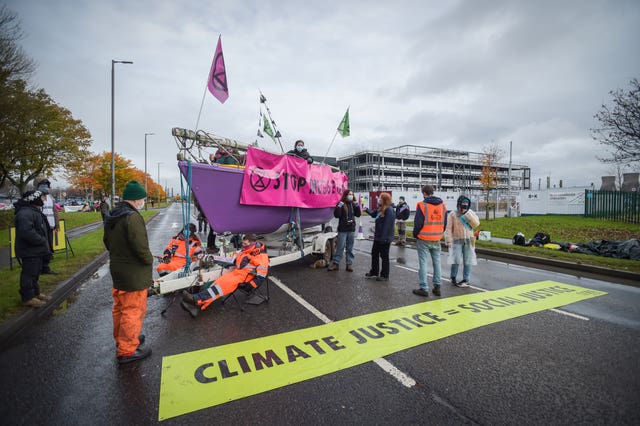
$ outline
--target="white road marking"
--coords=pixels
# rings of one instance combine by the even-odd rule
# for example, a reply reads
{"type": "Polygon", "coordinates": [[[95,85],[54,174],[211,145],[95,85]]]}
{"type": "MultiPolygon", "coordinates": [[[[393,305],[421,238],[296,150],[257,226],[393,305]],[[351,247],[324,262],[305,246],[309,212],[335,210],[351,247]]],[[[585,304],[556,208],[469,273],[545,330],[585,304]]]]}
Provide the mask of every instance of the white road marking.
{"type": "MultiPolygon", "coordinates": [[[[590,320],[589,318],[576,314],[558,309],[548,309],[551,311],[578,319],[586,321],[590,320]]],[[[397,265],[393,265],[399,268],[418,273],[418,270],[411,268],[403,266],[397,265]]],[[[490,290],[470,285],[469,288],[480,291],[485,292],[491,291],[490,290]]],[[[443,279],[446,281],[451,281],[447,279],[443,279]]],[[[433,274],[428,274],[431,275],[433,274]]]]}
{"type": "MultiPolygon", "coordinates": [[[[274,276],[270,276],[269,279],[282,290],[307,309],[319,319],[326,324],[332,323],[333,321],[304,299],[288,287],[280,280],[274,276]]],[[[376,364],[406,387],[412,387],[416,385],[416,381],[412,378],[400,370],[384,358],[378,358],[373,360],[376,364]]]]}

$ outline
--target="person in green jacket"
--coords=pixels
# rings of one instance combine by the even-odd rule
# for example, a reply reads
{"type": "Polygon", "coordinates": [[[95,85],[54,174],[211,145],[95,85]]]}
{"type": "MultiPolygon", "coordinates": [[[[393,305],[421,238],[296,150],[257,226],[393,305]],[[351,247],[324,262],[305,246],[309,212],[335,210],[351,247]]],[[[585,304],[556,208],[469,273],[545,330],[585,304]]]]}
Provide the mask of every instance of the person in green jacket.
{"type": "Polygon", "coordinates": [[[123,364],[146,358],[151,354],[151,348],[143,345],[145,339],[141,332],[147,305],[147,289],[152,283],[152,271],[153,257],[150,251],[145,223],[139,212],[144,206],[147,194],[144,188],[139,182],[132,180],[126,184],[121,202],[105,216],[103,241],[110,255],[110,272],[113,283],[112,295],[114,302],[112,313],[113,317],[113,335],[116,342],[116,355],[118,363],[123,364]]]}

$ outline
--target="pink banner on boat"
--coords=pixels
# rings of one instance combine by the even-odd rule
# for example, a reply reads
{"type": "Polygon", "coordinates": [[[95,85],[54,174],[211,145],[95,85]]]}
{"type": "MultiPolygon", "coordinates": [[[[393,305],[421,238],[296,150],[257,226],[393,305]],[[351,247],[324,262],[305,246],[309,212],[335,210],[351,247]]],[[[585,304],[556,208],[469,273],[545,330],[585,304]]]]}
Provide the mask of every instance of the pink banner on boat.
{"type": "Polygon", "coordinates": [[[333,172],[328,165],[309,164],[303,159],[290,155],[277,155],[253,148],[248,149],[240,200],[240,204],[310,208],[334,207],[347,187],[347,176],[341,172],[333,172]]]}

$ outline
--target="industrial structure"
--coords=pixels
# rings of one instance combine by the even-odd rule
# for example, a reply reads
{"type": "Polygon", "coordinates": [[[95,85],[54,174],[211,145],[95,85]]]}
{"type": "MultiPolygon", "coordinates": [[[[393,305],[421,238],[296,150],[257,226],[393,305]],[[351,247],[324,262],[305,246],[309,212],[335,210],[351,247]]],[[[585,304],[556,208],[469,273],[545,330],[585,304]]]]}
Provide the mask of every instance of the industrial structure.
{"type": "MultiPolygon", "coordinates": [[[[457,191],[474,192],[483,190],[480,178],[486,159],[486,154],[413,145],[403,145],[381,151],[368,150],[338,159],[338,167],[349,176],[349,187],[356,192],[395,191],[420,191],[424,184],[433,184],[437,191],[457,191]]],[[[496,173],[496,190],[503,192],[531,189],[530,168],[525,165],[519,165],[497,162],[490,166],[496,173]]]]}

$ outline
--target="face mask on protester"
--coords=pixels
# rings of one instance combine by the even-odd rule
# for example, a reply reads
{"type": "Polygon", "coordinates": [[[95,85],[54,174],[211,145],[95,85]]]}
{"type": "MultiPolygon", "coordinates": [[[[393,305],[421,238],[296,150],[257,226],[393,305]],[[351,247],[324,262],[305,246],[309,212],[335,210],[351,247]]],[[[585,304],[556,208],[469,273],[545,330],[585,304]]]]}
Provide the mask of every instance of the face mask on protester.
{"type": "Polygon", "coordinates": [[[39,187],[38,185],[38,190],[43,192],[47,192],[49,191],[49,187],[46,185],[40,185],[39,187]]]}
{"type": "Polygon", "coordinates": [[[138,204],[137,208],[138,210],[142,210],[144,208],[145,204],[145,200],[141,200],[138,204]]]}
{"type": "Polygon", "coordinates": [[[352,202],[354,198],[353,195],[348,195],[347,197],[347,201],[352,202]]]}
{"type": "Polygon", "coordinates": [[[304,146],[300,145],[298,145],[297,144],[296,149],[298,152],[302,152],[304,150],[304,146]]]}

